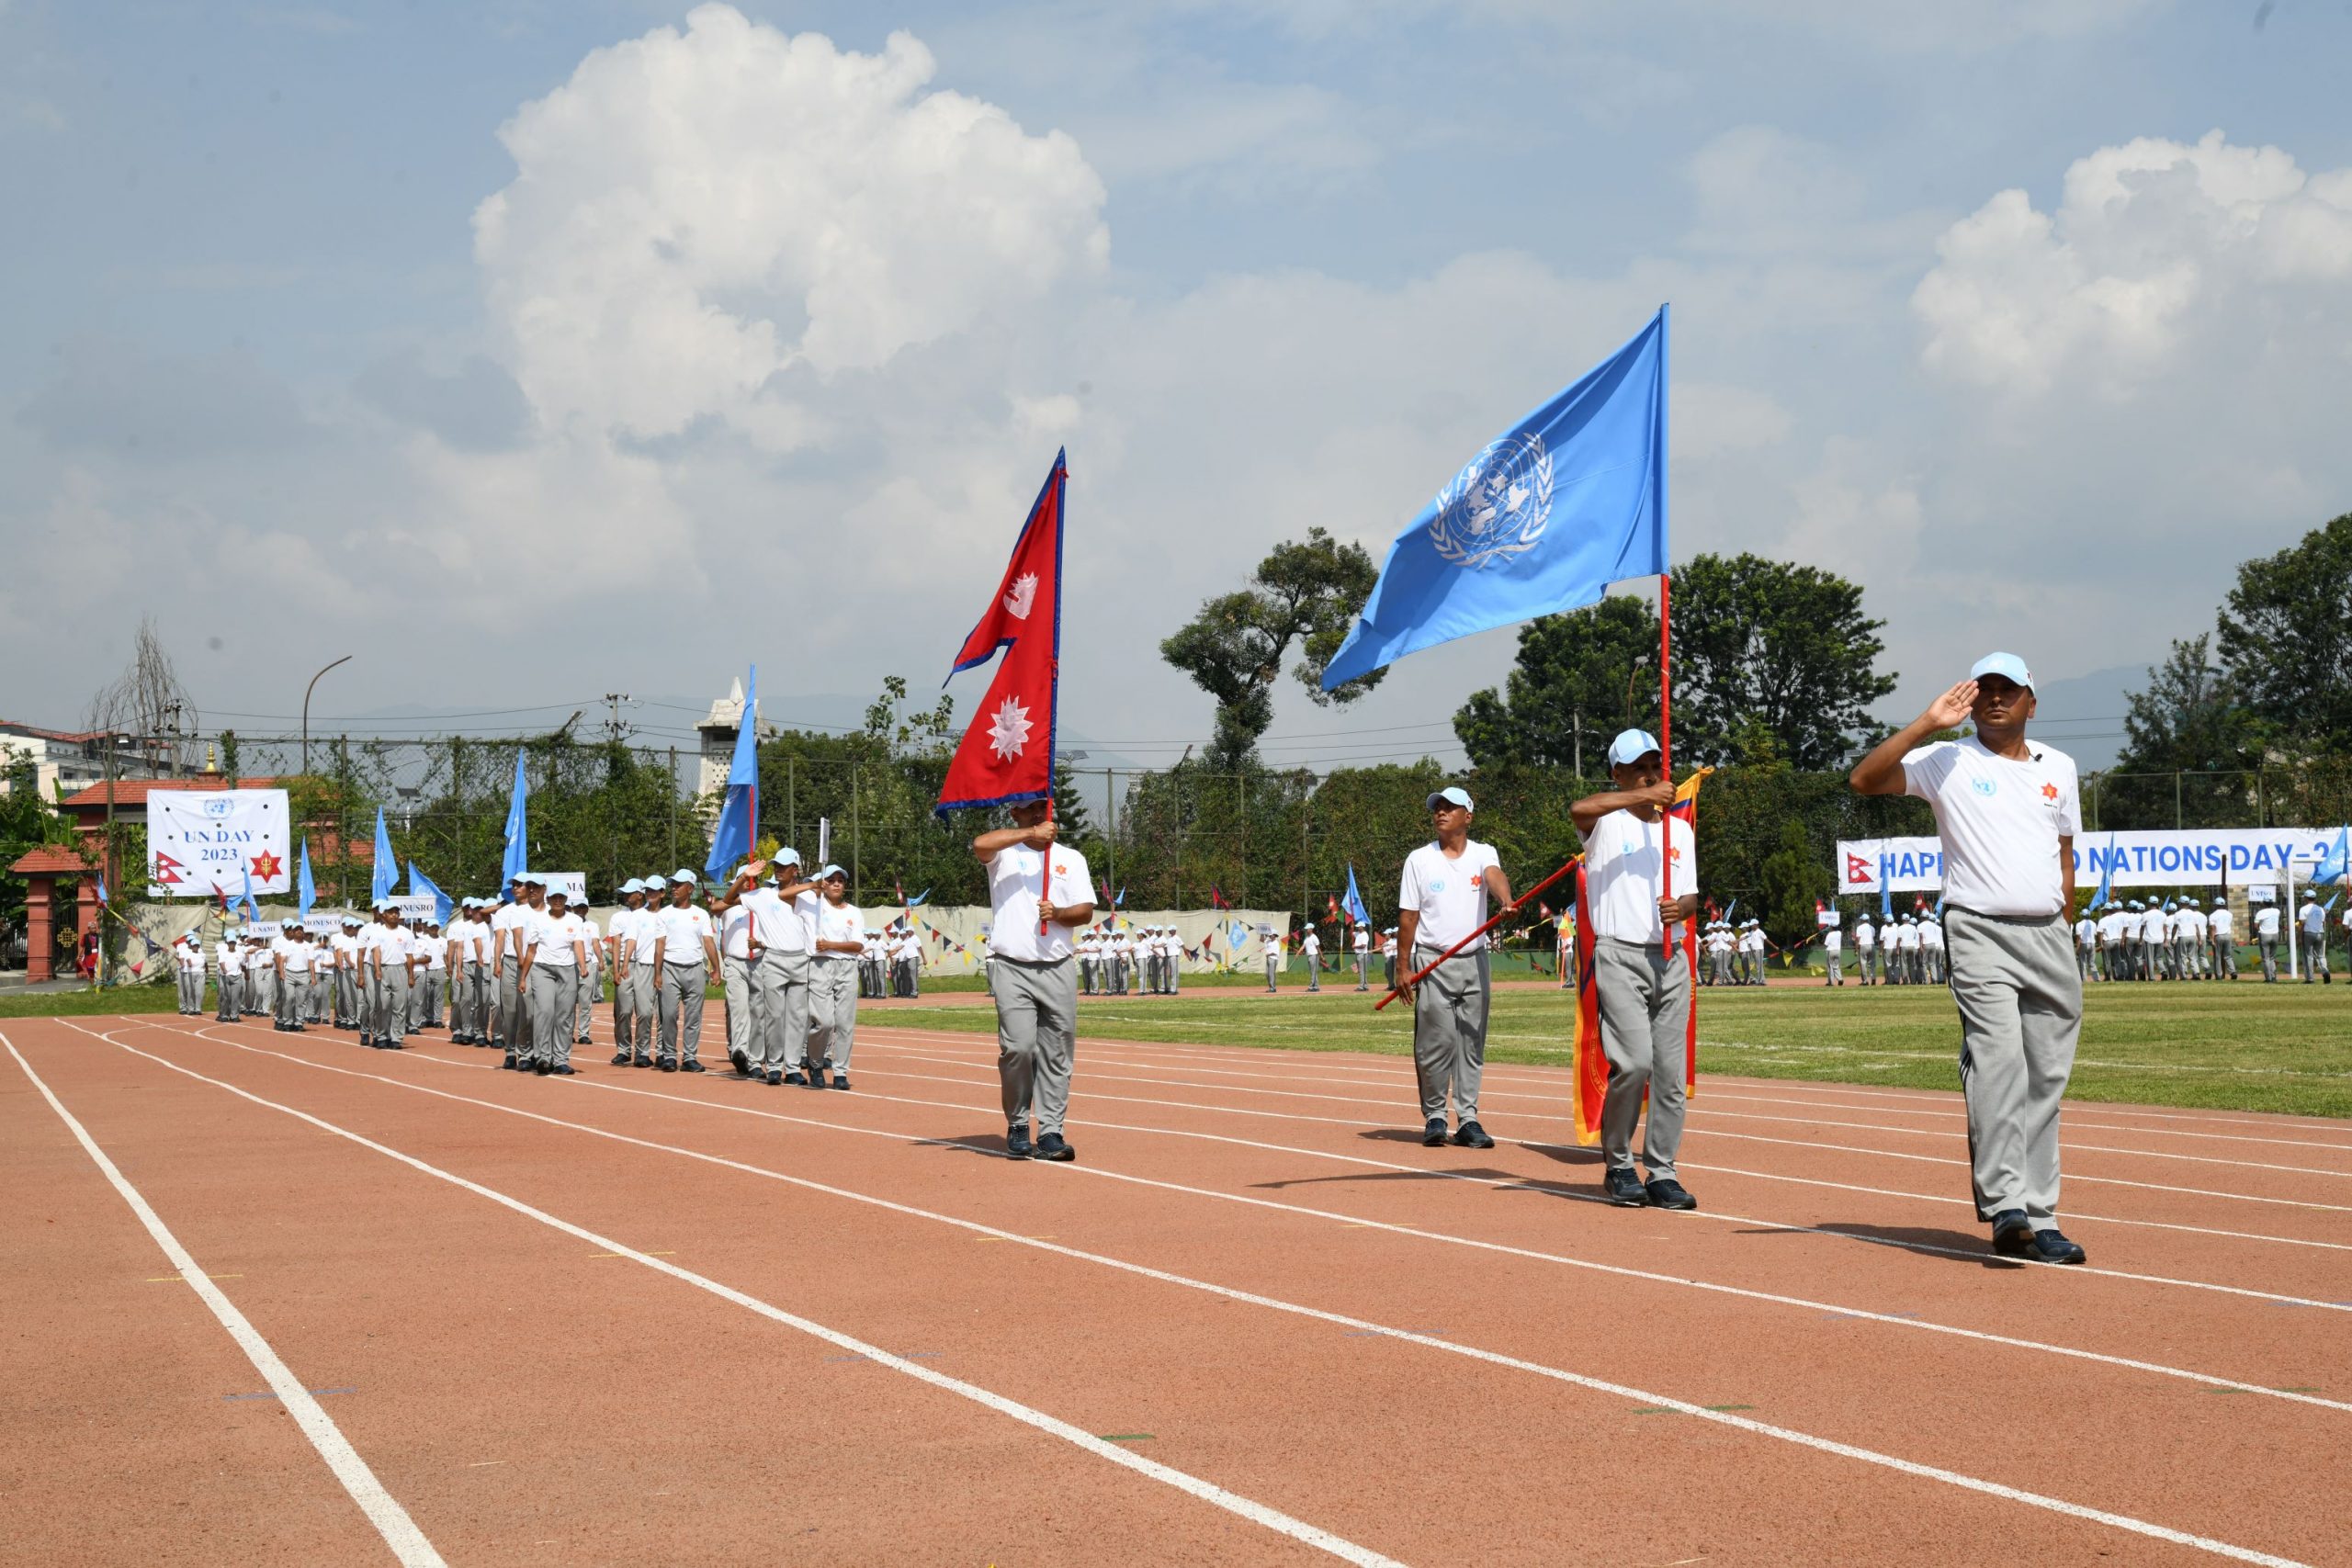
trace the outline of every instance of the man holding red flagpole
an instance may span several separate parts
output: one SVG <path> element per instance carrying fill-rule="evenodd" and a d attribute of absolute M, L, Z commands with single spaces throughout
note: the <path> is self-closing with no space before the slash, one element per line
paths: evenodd
<path fill-rule="evenodd" d="M 1399 944 L 1417 972 L 1397 986 L 1414 1002 L 1414 1055 L 1427 1147 L 1446 1144 L 1449 1094 L 1458 1119 L 1451 1141 L 1461 1147 L 1493 1148 L 1494 1141 L 1479 1122 L 1478 1101 L 1490 1000 L 1489 955 L 1484 935 L 1488 896 L 1506 908 L 1513 904 L 1509 880 L 1492 846 L 1468 838 L 1474 805 L 1465 789 L 1449 785 L 1426 797 L 1435 837 L 1405 858 L 1399 890 Z"/>
<path fill-rule="evenodd" d="M 1067 482 L 1066 455 L 1060 454 L 1031 510 L 994 599 L 957 654 L 952 673 L 986 662 L 1002 649 L 1005 656 L 948 770 L 936 810 L 1011 806 L 1014 826 L 982 832 L 971 841 L 974 854 L 988 869 L 991 908 L 987 976 L 999 1018 L 1000 1074 L 1009 1157 L 1069 1160 L 1076 1155 L 1062 1131 L 1074 1066 L 1077 985 L 1073 932 L 1091 921 L 1095 907 L 1087 863 L 1076 851 L 1058 845 L 1051 801 L 1057 729 L 1062 527 Z"/>
<path fill-rule="evenodd" d="M 1690 964 L 1677 928 L 1695 919 L 1698 911 L 1696 844 L 1688 821 L 1671 812 L 1677 792 L 1666 777 L 1662 746 L 1645 731 L 1630 728 L 1612 739 L 1608 755 L 1614 789 L 1573 802 L 1570 814 L 1585 841 L 1586 900 L 1601 1043 L 1609 1068 L 1599 1128 L 1605 1163 L 1604 1192 L 1617 1205 L 1690 1210 L 1697 1203 L 1678 1181 L 1676 1162 L 1685 1113 L 1687 1031 L 1692 998 Z M 1648 1111 L 1642 1158 L 1650 1174 L 1645 1184 L 1634 1171 L 1632 1138 L 1646 1094 Z"/>

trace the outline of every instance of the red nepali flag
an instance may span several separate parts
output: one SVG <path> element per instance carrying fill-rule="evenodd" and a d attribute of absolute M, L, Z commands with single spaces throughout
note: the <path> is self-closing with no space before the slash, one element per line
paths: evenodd
<path fill-rule="evenodd" d="M 1027 517 L 992 604 L 960 649 L 950 676 L 1007 651 L 948 769 L 935 812 L 1050 798 L 1057 722 L 1061 552 L 1067 474 L 1066 453 L 1057 453 L 1052 470 Z"/>

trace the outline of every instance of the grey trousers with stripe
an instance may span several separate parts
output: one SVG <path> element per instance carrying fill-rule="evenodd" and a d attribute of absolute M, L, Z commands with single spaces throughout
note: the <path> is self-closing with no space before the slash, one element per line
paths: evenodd
<path fill-rule="evenodd" d="M 1460 1122 L 1476 1122 L 1490 999 L 1489 956 L 1482 948 L 1449 958 L 1419 982 L 1414 992 L 1414 1056 L 1421 1114 L 1424 1122 L 1444 1122 L 1450 1096 Z M 1413 971 L 1435 961 L 1444 949 L 1417 943 L 1412 959 Z"/>
<path fill-rule="evenodd" d="M 665 962 L 663 974 L 658 977 L 659 1055 L 661 1060 L 696 1061 L 702 1027 L 707 979 L 706 964 L 698 958 L 693 963 Z"/>
<path fill-rule="evenodd" d="M 811 963 L 806 1036 L 806 1059 L 845 1074 L 849 1069 L 854 1044 L 858 996 L 858 961 L 846 955 L 820 955 Z"/>
<path fill-rule="evenodd" d="M 569 1065 L 572 1043 L 571 1022 L 579 985 L 579 975 L 575 966 L 534 963 L 529 977 L 527 994 L 534 1045 L 531 1059 L 547 1063 L 551 1067 Z"/>
<path fill-rule="evenodd" d="M 2063 917 L 2039 920 L 1994 918 L 1948 907 L 1945 924 L 1952 958 L 1951 987 L 1962 1021 L 1961 1070 L 1967 1112 L 1973 1183 L 1979 1217 L 1987 1220 L 2004 1211 L 2022 1211 L 2036 1229 L 2054 1229 L 2060 1186 L 2059 1110 L 2074 1063 L 2082 1014 L 2082 982 L 2068 952 L 2071 942 Z"/>
<path fill-rule="evenodd" d="M 1062 1132 L 1074 1068 L 1076 1003 L 1075 961 L 1069 956 L 1055 962 L 1024 962 L 993 954 L 989 964 L 989 983 L 998 1013 L 1001 1101 L 1007 1125 L 1034 1122 L 1037 1136 Z"/>
<path fill-rule="evenodd" d="M 1673 1179 L 1687 1110 L 1686 1052 L 1691 978 L 1679 944 L 1669 959 L 1660 944 L 1600 938 L 1595 943 L 1594 973 L 1602 1048 L 1610 1068 L 1600 1118 L 1600 1140 L 1606 1165 L 1616 1168 L 1633 1167 L 1632 1137 L 1647 1091 L 1647 1117 L 1642 1157 L 1651 1180 Z"/>
<path fill-rule="evenodd" d="M 405 964 L 386 963 L 371 980 L 366 1025 L 363 1032 L 379 1043 L 401 1043 L 407 1030 L 406 1020 L 409 1000 L 410 980 Z"/>
<path fill-rule="evenodd" d="M 750 968 L 749 1054 L 752 1066 L 763 1070 L 798 1070 L 807 1065 L 811 953 L 763 949 Z M 730 987 L 730 1047 L 732 1043 L 732 996 Z"/>
<path fill-rule="evenodd" d="M 752 958 L 722 953 L 719 963 L 726 1043 L 730 1056 L 741 1055 L 757 1066 L 759 1053 L 756 1045 L 752 994 Z"/>

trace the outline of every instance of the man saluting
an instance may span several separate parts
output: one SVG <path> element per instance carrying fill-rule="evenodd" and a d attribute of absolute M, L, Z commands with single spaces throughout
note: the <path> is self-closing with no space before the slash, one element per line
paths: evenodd
<path fill-rule="evenodd" d="M 1875 748 L 1851 773 L 1851 785 L 1864 795 L 1906 794 L 1925 799 L 1933 809 L 1941 840 L 1950 983 L 1962 1019 L 1961 1066 L 1978 1215 L 1992 1224 L 1994 1250 L 2007 1257 L 2079 1265 L 2086 1255 L 2057 1229 L 2055 1212 L 2060 1188 L 2059 1112 L 2076 1048 L 2082 1009 L 2081 977 L 2071 955 L 2067 917 L 2075 894 L 2072 842 L 2080 827 L 2075 765 L 2066 755 L 2026 738 L 2026 725 L 2036 710 L 2033 677 L 2021 658 L 1999 651 L 1986 656 L 1908 726 Z M 1924 745 L 1928 736 L 1973 717 L 1974 736 Z"/>

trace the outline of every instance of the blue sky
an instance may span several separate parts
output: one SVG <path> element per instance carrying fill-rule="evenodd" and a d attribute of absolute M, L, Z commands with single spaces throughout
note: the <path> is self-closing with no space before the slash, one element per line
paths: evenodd
<path fill-rule="evenodd" d="M 2352 126 L 2331 73 L 2352 44 L 2352 4 L 2115 0 L 1365 3 L 1283 0 L 1013 7 L 628 4 L 80 6 L 0 0 L 0 196 L 20 241 L 0 250 L 0 652 L 19 675 L 9 717 L 69 719 L 151 610 L 206 709 L 290 714 L 310 669 L 344 651 L 337 711 L 566 704 L 609 690 L 705 695 L 756 658 L 770 705 L 943 671 L 1057 445 L 1073 463 L 1066 728 L 1149 761 L 1207 732 L 1207 701 L 1157 661 L 1156 641 L 1277 540 L 1318 523 L 1379 551 L 1467 454 L 1672 299 L 1676 309 L 1676 553 L 1740 548 L 1817 562 L 1863 581 L 1912 705 L 1986 645 L 2018 646 L 2052 680 L 2145 664 L 2209 622 L 2233 566 L 2352 506 L 2340 411 L 2352 403 Z M 1453 750 L 1444 721 L 1467 690 L 1500 679 L 1514 644 L 1500 631 L 1414 659 L 1349 711 L 1282 698 L 1283 760 Z"/>

